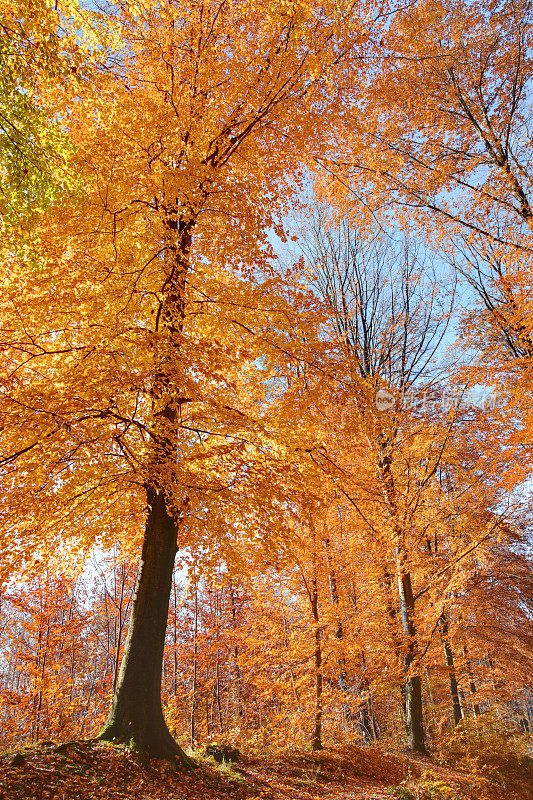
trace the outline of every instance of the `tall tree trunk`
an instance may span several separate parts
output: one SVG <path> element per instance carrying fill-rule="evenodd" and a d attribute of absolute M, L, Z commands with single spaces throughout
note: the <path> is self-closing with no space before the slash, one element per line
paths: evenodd
<path fill-rule="evenodd" d="M 140 568 L 135 592 L 124 654 L 110 713 L 100 738 L 129 744 L 147 757 L 178 759 L 186 766 L 192 763 L 173 739 L 164 720 L 161 701 L 161 683 L 163 656 L 174 561 L 176 552 L 177 524 L 168 513 L 163 492 L 147 486 L 148 512 Z"/>
<path fill-rule="evenodd" d="M 404 667 L 406 676 L 405 687 L 405 711 L 407 742 L 409 748 L 420 753 L 426 753 L 423 719 L 422 692 L 422 683 L 420 674 L 411 675 L 410 671 L 415 661 L 416 655 L 416 631 L 413 620 L 414 610 L 414 601 L 410 573 L 405 571 L 400 563 L 399 570 L 398 583 L 402 623 L 406 640 L 406 649 L 404 655 Z"/>
<path fill-rule="evenodd" d="M 124 610 L 123 606 L 126 578 L 126 569 L 123 562 L 120 567 L 121 579 L 120 594 L 118 602 L 118 620 L 115 624 L 115 649 L 113 661 L 113 671 L 112 684 L 113 694 L 115 693 L 119 671 L 121 644 L 129 603 L 129 601 Z M 114 570 L 115 584 L 115 599 L 117 595 L 116 574 L 116 566 Z"/>
<path fill-rule="evenodd" d="M 46 668 L 49 651 L 48 651 L 50 628 L 50 623 L 47 619 L 46 633 L 44 645 L 42 643 L 42 623 L 40 623 L 37 650 L 39 660 L 42 653 L 42 661 L 40 665 L 38 683 L 39 688 L 38 693 L 34 699 L 34 706 L 35 710 L 34 717 L 34 730 L 32 739 L 37 742 L 39 738 L 41 719 L 41 715 L 43 703 L 43 691 L 45 680 Z"/>
<path fill-rule="evenodd" d="M 449 627 L 447 615 L 443 613 L 441 617 L 440 626 L 441 639 L 443 644 L 450 685 L 450 691 L 454 724 L 455 727 L 461 722 L 463 717 L 459 694 L 458 685 L 455 668 L 453 653 L 450 643 L 449 636 Z"/>
<path fill-rule="evenodd" d="M 194 628 L 193 651 L 193 674 L 191 698 L 190 721 L 190 741 L 191 747 L 194 747 L 196 743 L 195 720 L 197 683 L 197 669 L 198 665 L 197 661 L 198 647 L 197 641 L 198 629 L 198 587 L 195 581 L 194 604 Z"/>
<path fill-rule="evenodd" d="M 315 678 L 315 709 L 313 733 L 311 739 L 311 750 L 316 751 L 322 749 L 322 717 L 323 713 L 322 704 L 322 698 L 323 678 L 321 670 L 322 662 L 321 639 L 321 635 L 319 623 L 317 578 L 315 573 L 311 581 L 311 604 L 314 622 L 314 639 L 315 643 L 314 654 Z"/>
<path fill-rule="evenodd" d="M 358 712 L 359 716 L 359 725 L 363 741 L 367 744 L 377 741 L 377 726 L 374 714 L 371 694 L 370 693 L 368 680 L 366 676 L 366 661 L 364 651 L 361 649 L 361 662 L 362 674 L 358 688 L 358 695 L 364 695 L 361 701 Z"/>
<path fill-rule="evenodd" d="M 240 720 L 243 715 L 241 700 L 241 676 L 239 664 L 239 653 L 237 645 L 234 644 L 232 655 L 232 668 L 236 709 L 238 719 Z M 236 604 L 233 583 L 230 577 L 229 582 L 229 593 L 231 606 L 232 620 L 232 628 L 235 636 L 238 627 L 237 622 L 237 617 Z"/>
<path fill-rule="evenodd" d="M 311 512 L 309 515 L 309 526 L 313 536 L 312 551 L 312 575 L 308 591 L 314 625 L 314 660 L 315 682 L 315 710 L 313 731 L 311 739 L 311 750 L 316 751 L 322 749 L 322 718 L 323 714 L 322 701 L 322 690 L 323 686 L 321 636 L 319 621 L 318 598 L 317 561 L 317 539 Z"/>
<path fill-rule="evenodd" d="M 388 506 L 394 534 L 395 543 L 394 552 L 400 609 L 404 641 L 403 645 L 405 684 L 405 715 L 407 744 L 410 749 L 422 753 L 426 752 L 423 718 L 422 691 L 422 682 L 420 673 L 412 674 L 413 667 L 417 667 L 416 661 L 417 651 L 417 635 L 414 620 L 415 604 L 410 573 L 408 567 L 405 540 L 405 528 L 400 519 L 391 458 L 384 435 L 380 432 L 379 441 L 379 454 L 378 469 Z"/>
<path fill-rule="evenodd" d="M 399 691 L 403 716 L 405 717 L 405 682 L 403 679 L 402 639 L 398 622 L 398 611 L 395 600 L 394 591 L 394 578 L 386 563 L 382 562 L 381 569 L 380 585 L 383 591 L 386 615 L 386 619 L 393 646 L 396 659 L 396 667 L 399 678 Z"/>
<path fill-rule="evenodd" d="M 344 637 L 344 632 L 340 614 L 339 601 L 337 582 L 329 538 L 326 536 L 323 540 L 328 567 L 328 574 L 331 603 L 334 604 L 336 616 L 335 637 L 341 642 Z M 339 668 L 339 675 L 338 680 L 339 688 L 344 692 L 348 691 L 346 666 L 344 650 L 342 650 L 337 661 Z"/>
<path fill-rule="evenodd" d="M 474 717 L 476 721 L 480 714 L 480 708 L 478 704 L 475 699 L 477 694 L 477 690 L 476 685 L 472 671 L 470 660 L 468 654 L 467 646 L 465 644 L 463 648 L 463 652 L 465 659 L 465 663 L 469 680 L 469 687 L 471 695 L 473 699 L 473 703 L 472 707 L 473 709 Z"/>
<path fill-rule="evenodd" d="M 344 636 L 344 632 L 340 614 L 338 589 L 337 582 L 329 538 L 326 536 L 323 540 L 328 567 L 328 574 L 331 602 L 334 606 L 336 615 L 335 636 L 339 642 L 343 640 Z M 343 647 L 337 660 L 339 668 L 338 684 L 341 692 L 348 692 L 348 687 L 345 654 Z"/>
<path fill-rule="evenodd" d="M 424 728 L 423 723 L 422 690 L 421 679 L 421 675 L 414 675 L 407 680 L 405 686 L 405 698 L 407 742 L 410 749 L 417 752 L 426 753 Z"/>
<path fill-rule="evenodd" d="M 341 618 L 338 588 L 334 562 L 329 539 L 327 535 L 323 540 L 327 561 L 331 603 L 335 606 L 336 618 L 335 637 L 341 642 L 344 638 L 344 631 Z M 370 702 L 368 697 L 361 700 L 358 711 L 359 720 L 358 725 L 362 739 L 367 744 L 375 740 L 375 729 Z M 350 689 L 347 675 L 345 654 L 343 648 L 337 661 L 339 668 L 338 684 L 341 692 L 348 693 Z M 365 665 L 365 654 L 361 650 L 361 660 L 363 673 L 358 686 L 358 694 L 368 690 L 368 683 L 364 675 Z M 352 722 L 353 716 L 348 703 L 342 702 L 343 714 L 348 721 Z M 353 594 L 352 601 L 357 611 L 357 598 Z"/>
<path fill-rule="evenodd" d="M 173 624 L 172 628 L 173 650 L 173 694 L 175 699 L 178 694 L 177 687 L 178 665 L 177 643 L 178 639 L 177 632 L 177 597 L 178 595 L 177 588 L 175 580 L 172 587 L 173 597 Z"/>
<path fill-rule="evenodd" d="M 146 483 L 147 512 L 141 561 L 123 658 L 109 717 L 99 738 L 129 743 L 145 757 L 164 758 L 180 762 L 184 767 L 194 765 L 171 736 L 163 716 L 161 700 L 161 682 L 166 630 L 179 523 L 189 500 L 182 496 L 176 509 L 176 488 L 173 484 L 178 453 L 178 424 L 181 405 L 185 400 L 180 389 L 180 352 L 186 301 L 186 283 L 195 217 L 188 213 L 181 216 L 175 202 L 170 202 L 164 225 L 164 268 L 165 278 L 162 288 L 163 297 L 156 319 L 152 391 L 152 432 L 153 450 L 146 464 Z"/>
<path fill-rule="evenodd" d="M 221 693 L 220 671 L 219 662 L 219 653 L 217 650 L 216 665 L 216 683 L 215 681 L 216 689 L 216 700 L 217 706 L 218 726 L 220 735 L 224 734 L 223 733 L 223 725 L 222 710 L 220 693 Z"/>

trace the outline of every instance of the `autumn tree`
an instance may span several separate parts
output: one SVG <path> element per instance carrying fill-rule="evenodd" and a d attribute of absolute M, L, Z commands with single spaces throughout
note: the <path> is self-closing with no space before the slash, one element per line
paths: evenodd
<path fill-rule="evenodd" d="M 351 142 L 354 157 L 348 168 L 355 185 L 369 178 L 367 198 L 374 196 L 374 207 L 391 200 L 419 219 L 433 218 L 438 225 L 472 234 L 472 240 L 485 240 L 526 253 L 530 251 L 529 159 L 527 88 L 530 77 L 530 9 L 527 3 L 481 2 L 470 4 L 427 0 L 398 14 L 385 39 L 380 74 L 372 83 L 372 94 L 364 98 L 366 116 L 355 119 L 349 104 L 355 99 L 347 96 L 345 116 L 355 127 Z M 365 152 L 361 146 L 363 141 L 370 146 Z"/>
<path fill-rule="evenodd" d="M 481 368 L 471 380 L 482 380 L 489 369 L 493 386 L 500 382 L 502 393 L 513 392 L 515 411 L 531 423 L 513 373 L 530 382 L 532 322 L 527 300 L 531 290 L 531 151 L 529 93 L 531 78 L 531 8 L 529 3 L 499 2 L 433 2 L 429 0 L 399 13 L 383 40 L 383 59 L 366 92 L 346 90 L 344 110 L 347 147 L 328 158 L 315 160 L 329 191 L 346 207 L 363 199 L 379 216 L 401 226 L 418 220 L 420 235 L 443 252 L 477 297 L 478 309 L 467 316 L 462 335 L 467 348 L 479 351 Z M 502 381 L 502 362 L 506 376 Z"/>
<path fill-rule="evenodd" d="M 352 557 L 371 562 L 373 579 L 355 579 L 358 620 L 341 623 L 342 638 L 349 636 L 351 624 L 360 625 L 365 605 L 376 608 L 376 594 L 381 595 L 380 612 L 386 622 L 383 632 L 390 640 L 391 650 L 378 656 L 396 667 L 395 678 L 402 688 L 408 738 L 413 749 L 424 749 L 422 710 L 422 667 L 437 632 L 449 681 L 449 704 L 456 722 L 460 719 L 457 675 L 449 630 L 455 610 L 453 595 L 465 582 L 490 541 L 497 538 L 506 518 L 498 504 L 505 496 L 515 451 L 505 440 L 505 422 L 498 410 L 491 414 L 443 383 L 450 370 L 435 365 L 453 303 L 444 286 L 439 287 L 433 268 L 403 246 L 397 247 L 392 233 L 355 229 L 348 219 L 339 221 L 334 211 L 322 209 L 301 232 L 300 245 L 305 256 L 304 276 L 315 284 L 322 300 L 314 303 L 315 338 L 308 317 L 299 334 L 296 321 L 284 347 L 294 355 L 292 377 L 287 374 L 286 398 L 279 396 L 280 407 L 300 420 L 301 454 L 330 481 L 314 491 L 323 499 L 330 491 L 343 521 L 342 527 L 329 515 L 324 532 L 324 546 L 354 553 Z M 348 588 L 329 567 L 333 603 Z M 465 533 L 477 517 L 490 520 L 478 540 Z M 369 648 L 357 668 L 367 674 Z M 346 531 L 342 545 L 334 540 L 342 528 Z M 463 520 L 461 527 L 449 524 L 456 516 Z M 308 492 L 314 481 L 310 473 L 305 482 Z M 497 455 L 489 442 L 500 441 Z M 394 677 L 387 690 L 394 690 Z"/>
<path fill-rule="evenodd" d="M 363 42 L 372 20 L 354 23 L 354 6 L 275 8 L 228 3 L 194 6 L 171 2 L 156 8 L 120 3 L 101 20 L 115 35 L 115 50 L 106 49 L 94 76 L 63 88 L 63 120 L 75 150 L 74 167 L 84 186 L 84 196 L 58 203 L 44 216 L 38 231 L 43 262 L 39 271 L 26 269 L 12 258 L 2 312 L 7 332 L 4 341 L 4 434 L 8 482 L 16 469 L 19 488 L 11 493 L 4 531 L 24 544 L 12 562 L 48 547 L 67 530 L 89 544 L 98 536 L 116 535 L 116 517 L 121 519 L 121 536 L 135 536 L 144 523 L 141 565 L 122 665 L 103 738 L 131 742 L 146 755 L 186 759 L 168 732 L 161 709 L 160 680 L 172 572 L 177 546 L 225 537 L 229 501 L 233 496 L 237 542 L 244 542 L 238 518 L 257 518 L 257 543 L 274 535 L 253 503 L 253 495 L 273 496 L 261 424 L 255 422 L 249 387 L 264 343 L 251 335 L 248 317 L 263 314 L 260 287 L 253 288 L 253 272 L 265 269 L 269 254 L 268 235 L 290 194 L 287 180 L 297 178 L 304 143 L 313 140 L 328 109 L 325 77 L 341 63 L 346 53 Z M 31 501 L 32 517 L 17 519 L 16 509 Z M 232 489 L 254 486 L 243 504 Z M 7 441 L 23 427 L 27 434 L 14 446 Z"/>
<path fill-rule="evenodd" d="M 530 132 L 529 88 L 531 77 L 531 10 L 529 4 L 483 3 L 466 4 L 425 2 L 398 14 L 383 40 L 384 50 L 378 76 L 370 77 L 366 93 L 346 89 L 344 111 L 347 147 L 337 138 L 328 158 L 316 157 L 317 172 L 323 191 L 349 215 L 358 215 L 362 199 L 386 226 L 407 227 L 417 221 L 422 240 L 441 251 L 474 293 L 474 301 L 465 293 L 469 307 L 463 317 L 459 342 L 469 357 L 457 380 L 488 383 L 508 421 L 506 436 L 499 425 L 498 443 L 514 443 L 516 460 L 501 477 L 501 486 L 519 487 L 530 471 L 529 433 L 531 422 L 528 400 L 531 368 L 531 317 L 528 299 L 531 293 Z"/>
<path fill-rule="evenodd" d="M 346 219 L 338 223 L 324 211 L 319 210 L 303 235 L 302 244 L 311 275 L 323 300 L 339 363 L 343 364 L 342 378 L 348 387 L 347 400 L 356 414 L 359 458 L 372 461 L 377 482 L 371 491 L 386 512 L 382 525 L 391 530 L 389 542 L 385 531 L 371 528 L 387 553 L 383 561 L 383 584 L 387 597 L 388 613 L 398 655 L 403 651 L 407 732 L 410 747 L 424 750 L 420 675 L 412 674 L 417 657 L 417 640 L 409 548 L 410 530 L 416 526 L 414 513 L 419 506 L 419 489 L 429 483 L 439 457 L 438 448 L 428 444 L 432 450 L 419 462 L 422 472 L 413 488 L 402 476 L 410 440 L 414 441 L 421 434 L 409 408 L 400 409 L 404 399 L 418 387 L 434 380 L 430 366 L 444 334 L 450 309 L 423 275 L 424 267 L 407 247 L 398 247 L 382 238 L 366 244 Z M 340 483 L 345 456 L 317 452 L 316 459 L 327 473 L 339 463 L 335 477 Z M 380 390 L 390 401 L 385 414 L 379 405 Z M 399 635 L 396 629 L 396 618 L 401 619 L 403 633 Z M 394 575 L 398 586 L 398 601 L 394 600 Z M 362 455 L 367 442 L 368 452 Z"/>
<path fill-rule="evenodd" d="M 68 169 L 70 147 L 65 132 L 55 115 L 54 90 L 56 84 L 66 81 L 85 62 L 85 72 L 88 67 L 87 46 L 95 31 L 91 29 L 91 15 L 81 10 L 76 2 L 60 2 L 53 7 L 44 2 L 30 3 L 22 1 L 14 3 L 2 3 L 0 11 L 0 175 L 2 200 L 0 208 L 5 248 L 24 250 L 31 245 L 31 228 L 38 214 L 62 193 L 72 189 L 77 182 Z"/>

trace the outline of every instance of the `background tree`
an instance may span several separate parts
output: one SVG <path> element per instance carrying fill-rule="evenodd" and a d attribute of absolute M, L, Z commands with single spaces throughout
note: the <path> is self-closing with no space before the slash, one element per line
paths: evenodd
<path fill-rule="evenodd" d="M 345 93 L 346 153 L 341 158 L 318 161 L 333 193 L 343 204 L 358 203 L 362 196 L 378 216 L 400 225 L 420 223 L 420 236 L 444 253 L 481 302 L 475 314 L 470 303 L 462 335 L 468 354 L 466 361 L 472 366 L 472 351 L 478 351 L 481 368 L 467 376 L 472 382 L 485 381 L 488 369 L 493 388 L 499 383 L 501 394 L 513 393 L 514 413 L 531 425 L 517 381 L 530 380 L 531 344 L 531 317 L 528 300 L 531 289 L 531 150 L 529 92 L 531 77 L 531 9 L 529 3 L 482 2 L 473 6 L 462 3 L 434 3 L 429 0 L 398 14 L 384 41 L 384 58 L 378 81 L 372 80 L 362 101 L 360 85 L 356 94 Z"/>
<path fill-rule="evenodd" d="M 61 195 L 74 189 L 76 181 L 68 166 L 71 149 L 60 120 L 56 116 L 57 90 L 75 79 L 79 69 L 89 70 L 88 45 L 95 34 L 90 13 L 82 11 L 75 2 L 56 3 L 55 8 L 44 2 L 22 2 L 3 3 L 0 12 L 0 207 L 4 250 L 14 249 L 24 252 L 32 245 L 31 230 L 40 212 Z"/>
<path fill-rule="evenodd" d="M 352 388 L 352 403 L 358 419 L 359 449 L 365 441 L 369 444 L 366 458 L 373 464 L 378 484 L 371 490 L 385 514 L 384 525 L 390 529 L 390 549 L 383 562 L 383 578 L 389 604 L 389 618 L 395 627 L 397 617 L 402 620 L 403 635 L 394 630 L 397 649 L 403 651 L 407 732 L 410 746 L 418 750 L 424 750 L 421 684 L 420 676 L 411 674 L 418 650 L 415 622 L 415 611 L 408 552 L 409 529 L 413 523 L 410 506 L 415 510 L 419 505 L 407 483 L 407 497 L 398 495 L 401 479 L 395 472 L 395 460 L 404 458 L 402 440 L 407 443 L 415 433 L 409 431 L 409 411 L 394 411 L 395 399 L 391 393 L 390 419 L 379 413 L 376 392 L 384 387 L 398 397 L 400 405 L 407 392 L 424 381 L 431 382 L 430 366 L 444 334 L 450 309 L 434 311 L 439 301 L 436 288 L 429 285 L 425 292 L 423 267 L 406 246 L 396 248 L 383 237 L 366 247 L 347 220 L 337 226 L 318 211 L 303 244 L 311 272 L 329 314 L 328 321 L 338 338 L 336 345 L 339 361 L 345 365 L 344 375 Z M 426 484 L 436 467 L 428 453 L 425 476 L 419 476 L 419 486 Z M 398 580 L 399 604 L 394 601 L 393 573 Z M 387 534 L 381 529 L 377 534 L 384 548 Z M 323 465 L 329 471 L 332 460 L 327 453 Z"/>

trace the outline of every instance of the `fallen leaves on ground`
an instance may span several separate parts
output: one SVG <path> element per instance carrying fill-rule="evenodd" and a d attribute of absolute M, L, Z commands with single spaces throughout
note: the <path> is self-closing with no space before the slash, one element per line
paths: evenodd
<path fill-rule="evenodd" d="M 195 772 L 182 772 L 165 762 L 141 763 L 128 749 L 96 742 L 70 742 L 59 745 L 49 742 L 0 755 L 0 800 L 142 800 L 271 800 L 383 800 L 393 797 L 395 787 L 408 785 L 413 798 L 438 797 L 471 800 L 519 800 L 533 796 L 533 773 L 515 779 L 512 786 L 503 786 L 485 779 L 477 784 L 470 774 L 439 765 L 434 758 L 405 753 L 390 754 L 375 748 L 344 747 L 315 753 L 296 751 L 263 755 L 258 758 L 245 758 L 237 765 L 217 767 L 204 760 Z M 425 783 L 435 791 L 442 784 L 447 790 L 440 794 L 424 794 Z"/>

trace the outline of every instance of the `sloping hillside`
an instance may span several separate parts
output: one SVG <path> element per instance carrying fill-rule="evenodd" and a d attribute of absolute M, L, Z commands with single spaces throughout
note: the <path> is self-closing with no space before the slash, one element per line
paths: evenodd
<path fill-rule="evenodd" d="M 90 742 L 72 742 L 59 745 L 48 743 L 0 756 L 0 800 L 129 800 L 244 800 L 249 797 L 267 800 L 384 800 L 392 798 L 399 800 L 525 800 L 533 797 L 533 771 L 530 760 L 504 770 L 505 776 L 478 764 L 468 771 L 441 766 L 435 759 L 401 753 L 393 755 L 376 749 L 361 749 L 354 746 L 324 751 L 318 754 L 295 751 L 242 759 L 237 765 L 219 765 L 200 759 L 198 770 L 183 774 L 164 762 L 141 763 L 126 749 Z"/>

